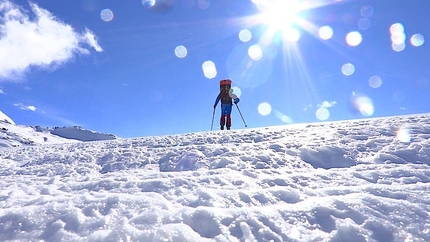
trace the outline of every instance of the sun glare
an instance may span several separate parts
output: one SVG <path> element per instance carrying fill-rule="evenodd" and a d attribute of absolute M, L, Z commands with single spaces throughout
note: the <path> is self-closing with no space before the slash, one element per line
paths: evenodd
<path fill-rule="evenodd" d="M 315 2 L 299 0 L 252 0 L 259 12 L 259 13 L 251 17 L 252 23 L 265 27 L 261 35 L 259 43 L 263 48 L 279 42 L 276 40 L 280 40 L 284 46 L 284 52 L 287 53 L 297 52 L 295 43 L 299 41 L 303 33 L 307 32 L 317 37 L 327 40 L 331 38 L 333 34 L 333 30 L 328 26 L 318 26 L 307 19 L 309 14 L 309 10 L 336 3 L 336 0 L 313 1 Z"/>
<path fill-rule="evenodd" d="M 308 35 L 312 35 L 316 39 L 327 43 L 334 35 L 334 31 L 332 27 L 328 25 L 319 26 L 311 20 L 317 19 L 311 10 L 325 6 L 338 3 L 338 0 L 324 0 L 318 1 L 296 0 L 251 0 L 258 12 L 253 15 L 247 16 L 242 20 L 249 25 L 240 31 L 238 36 L 240 41 L 248 44 L 236 49 L 229 57 L 228 66 L 228 70 L 231 76 L 238 80 L 240 86 L 255 87 L 266 82 L 270 75 L 275 69 L 276 64 L 274 60 L 276 56 L 281 55 L 286 74 L 295 78 L 288 78 L 289 81 L 285 84 L 289 90 L 302 90 L 305 97 L 311 99 L 314 97 L 313 88 L 314 84 L 307 68 L 305 59 L 302 55 L 300 40 Z M 271 114 L 273 108 L 267 103 L 261 103 L 258 108 L 259 114 L 265 116 Z M 351 46 L 356 46 L 360 44 L 362 40 L 360 33 L 351 33 L 348 39 Z M 316 115 L 320 120 L 325 120 L 329 118 L 330 114 L 327 109 L 319 109 Z M 354 71 L 346 70 L 351 75 Z M 242 68 L 237 67 L 239 62 Z M 371 112 L 366 109 L 366 113 Z M 283 117 L 278 115 L 278 118 Z M 241 70 L 248 70 L 245 72 Z"/>
<path fill-rule="evenodd" d="M 297 0 L 276 0 L 272 1 L 258 1 L 262 13 L 260 14 L 261 22 L 267 25 L 271 31 L 276 31 L 285 29 L 289 29 L 295 23 L 297 18 L 296 14 L 301 10 L 301 6 Z"/>

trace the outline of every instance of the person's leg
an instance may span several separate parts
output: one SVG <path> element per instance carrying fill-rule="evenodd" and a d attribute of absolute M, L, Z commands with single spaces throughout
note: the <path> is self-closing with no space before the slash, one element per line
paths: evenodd
<path fill-rule="evenodd" d="M 223 130 L 225 125 L 226 125 L 226 116 L 228 113 L 228 105 L 224 104 L 221 104 L 221 111 L 220 126 L 221 130 Z"/>
<path fill-rule="evenodd" d="M 220 122 L 220 129 L 223 130 L 224 128 L 224 127 L 226 120 L 226 116 L 225 115 L 221 115 Z"/>
<path fill-rule="evenodd" d="M 232 105 L 228 105 L 226 108 L 226 126 L 228 130 L 230 130 L 231 124 L 231 117 Z"/>
<path fill-rule="evenodd" d="M 230 130 L 231 124 L 231 115 L 226 115 L 226 124 L 227 130 Z"/>

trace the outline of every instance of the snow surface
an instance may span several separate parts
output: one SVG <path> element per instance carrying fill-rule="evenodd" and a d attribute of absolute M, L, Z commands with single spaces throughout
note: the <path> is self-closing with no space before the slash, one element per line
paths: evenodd
<path fill-rule="evenodd" d="M 29 126 L 17 125 L 12 119 L 2 112 L 0 110 L 0 147 L 16 147 L 24 145 L 46 144 L 67 143 L 71 143 L 81 141 L 111 140 L 117 138 L 115 135 L 86 130 L 79 126 L 61 127 L 53 127 L 55 128 L 37 126 L 33 127 Z"/>
<path fill-rule="evenodd" d="M 86 142 L 28 145 L 0 148 L 0 241 L 243 241 L 430 241 L 430 113 L 417 115 L 273 127 L 254 129 L 203 132 L 178 135 Z"/>
<path fill-rule="evenodd" d="M 0 122 L 3 122 L 11 124 L 15 124 L 15 123 L 10 117 L 5 114 L 0 110 Z"/>

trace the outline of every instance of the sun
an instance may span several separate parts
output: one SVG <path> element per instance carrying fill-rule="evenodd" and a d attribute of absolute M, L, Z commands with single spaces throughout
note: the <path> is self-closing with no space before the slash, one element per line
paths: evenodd
<path fill-rule="evenodd" d="M 310 10 L 328 5 L 334 4 L 340 0 L 321 0 L 317 1 L 297 0 L 251 0 L 258 10 L 258 14 L 252 16 L 251 18 L 253 23 L 257 25 L 262 25 L 267 27 L 266 31 L 262 39 L 274 38 L 278 34 L 287 42 L 297 42 L 300 38 L 301 32 L 305 31 L 314 35 L 318 32 L 318 26 L 308 20 L 309 10 Z"/>
<path fill-rule="evenodd" d="M 285 97 L 293 96 L 298 102 L 316 103 L 321 99 L 315 91 L 316 87 L 307 64 L 303 49 L 313 48 L 310 46 L 305 46 L 308 42 L 309 37 L 325 41 L 332 37 L 332 29 L 328 26 L 318 26 L 318 22 L 321 17 L 315 15 L 324 11 L 316 11 L 316 9 L 340 3 L 348 0 L 251 0 L 255 11 L 251 14 L 241 18 L 241 23 L 245 23 L 247 29 L 242 29 L 239 38 L 244 44 L 243 49 L 248 49 L 247 54 L 241 49 L 236 51 L 229 60 L 229 71 L 239 85 L 245 87 L 256 87 L 271 79 L 280 92 L 285 91 Z M 272 112 L 283 121 L 292 122 L 288 117 L 274 108 L 269 110 L 265 107 L 272 107 L 270 103 L 259 105 L 259 113 L 263 116 Z M 270 79 L 273 72 L 280 74 L 282 78 Z M 277 105 L 293 105 L 287 97 L 288 101 Z M 320 110 L 319 115 L 327 116 L 326 110 Z M 296 91 L 301 93 L 296 97 Z M 304 37 L 305 41 L 299 42 Z"/>
<path fill-rule="evenodd" d="M 252 2 L 254 2 L 261 12 L 258 17 L 260 18 L 260 22 L 268 26 L 270 31 L 275 31 L 289 29 L 294 25 L 298 23 L 300 19 L 297 15 L 297 13 L 303 10 L 303 4 L 297 0 L 271 0 L 273 1 L 265 0 L 256 0 Z"/>
<path fill-rule="evenodd" d="M 314 2 L 311 6 L 309 1 L 297 0 L 251 0 L 257 8 L 259 12 L 257 15 L 254 15 L 254 21 L 267 27 L 264 35 L 262 39 L 269 41 L 279 35 L 283 41 L 290 42 L 297 42 L 300 38 L 301 34 L 300 30 L 307 30 L 310 26 L 309 22 L 306 19 L 306 10 L 316 7 Z"/>

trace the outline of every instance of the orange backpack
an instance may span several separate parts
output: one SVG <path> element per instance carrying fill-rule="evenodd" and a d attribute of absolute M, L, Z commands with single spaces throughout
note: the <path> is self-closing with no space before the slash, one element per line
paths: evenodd
<path fill-rule="evenodd" d="M 220 81 L 220 87 L 221 99 L 220 99 L 222 104 L 232 104 L 232 98 L 230 94 L 231 88 L 231 80 L 227 79 Z"/>

